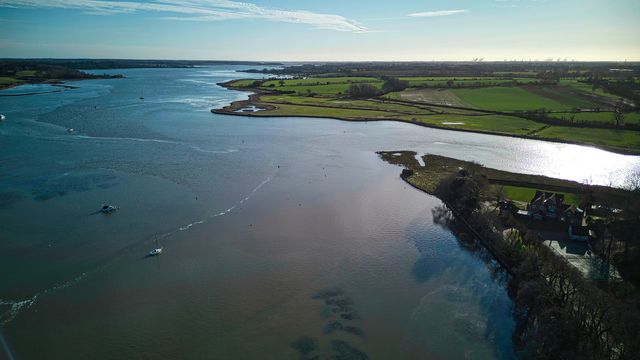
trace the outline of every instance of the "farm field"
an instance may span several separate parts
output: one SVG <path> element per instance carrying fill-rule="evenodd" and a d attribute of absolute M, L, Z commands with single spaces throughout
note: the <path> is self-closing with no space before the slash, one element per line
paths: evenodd
<path fill-rule="evenodd" d="M 349 97 L 349 87 L 355 83 L 368 83 L 382 92 L 385 79 L 367 76 L 335 76 L 262 80 L 248 79 L 233 81 L 229 85 L 240 88 L 259 88 L 260 94 L 250 104 L 267 109 L 253 113 L 242 113 L 247 116 L 302 116 L 338 118 L 348 120 L 398 120 L 442 128 L 529 137 L 594 145 L 618 151 L 636 153 L 640 152 L 640 132 L 630 129 L 584 128 L 586 122 L 613 123 L 613 98 L 601 90 L 592 92 L 589 86 L 574 79 L 562 80 L 559 85 L 540 84 L 537 77 L 514 78 L 528 84 L 513 86 L 513 80 L 496 77 L 399 77 L 409 86 L 401 91 L 382 93 L 372 98 L 357 99 Z M 548 118 L 566 121 L 568 126 L 555 126 L 541 120 L 526 118 L 525 111 L 546 109 Z M 640 113 L 625 113 L 624 124 L 640 125 Z M 446 84 L 449 80 L 460 83 L 477 84 L 468 87 Z M 234 112 L 238 107 L 229 106 L 225 111 Z M 514 113 L 514 116 L 486 112 Z M 573 124 L 568 120 L 574 115 Z"/>
<path fill-rule="evenodd" d="M 558 102 L 573 108 L 590 109 L 596 107 L 606 107 L 608 104 L 603 101 L 597 103 L 583 95 L 579 92 L 569 87 L 561 86 L 528 86 L 523 88 L 532 93 Z"/>
<path fill-rule="evenodd" d="M 376 88 L 381 89 L 383 81 L 375 78 L 361 77 L 345 77 L 343 78 L 315 78 L 299 79 L 271 80 L 265 81 L 260 87 L 266 90 L 272 90 L 281 92 L 294 93 L 301 95 L 314 94 L 324 96 L 331 96 L 346 95 L 351 84 L 356 83 L 368 83 Z"/>
<path fill-rule="evenodd" d="M 15 84 L 20 82 L 21 81 L 13 77 L 0 77 L 0 86 L 6 86 Z"/>
<path fill-rule="evenodd" d="M 601 111 L 599 112 L 581 112 L 574 114 L 568 112 L 564 113 L 556 113 L 552 114 L 553 117 L 560 119 L 565 118 L 566 120 L 570 119 L 570 116 L 575 115 L 574 121 L 576 122 L 585 121 L 594 122 L 611 123 L 615 123 L 614 118 L 614 113 L 610 111 Z M 640 125 L 640 112 L 632 112 L 624 114 L 624 123 L 629 124 L 636 124 Z"/>
<path fill-rule="evenodd" d="M 567 86 L 585 93 L 590 94 L 596 95 L 617 100 L 617 99 L 621 98 L 619 96 L 606 92 L 601 89 L 597 89 L 593 90 L 591 85 L 579 81 L 574 79 L 561 79 L 558 84 L 562 86 Z"/>
<path fill-rule="evenodd" d="M 383 111 L 368 110 L 344 108 L 334 108 L 315 106 L 296 105 L 286 104 L 277 104 L 276 108 L 272 110 L 253 113 L 256 116 L 271 116 L 275 115 L 290 116 L 307 116 L 324 117 L 343 118 L 351 120 L 370 120 L 394 117 L 393 114 Z"/>
<path fill-rule="evenodd" d="M 32 77 L 36 76 L 37 72 L 36 70 L 23 70 L 21 71 L 17 71 L 16 74 L 17 77 Z"/>
<path fill-rule="evenodd" d="M 430 114 L 435 112 L 423 107 L 418 107 L 406 105 L 386 103 L 368 100 L 358 100 L 343 98 L 337 99 L 329 98 L 288 95 L 262 95 L 261 101 L 269 103 L 283 103 L 303 105 L 311 105 L 346 108 L 356 108 L 373 110 L 377 110 L 416 114 Z"/>
<path fill-rule="evenodd" d="M 270 116 L 277 115 L 329 117 L 334 118 L 344 118 L 350 120 L 378 120 L 382 119 L 399 120 L 430 125 L 442 128 L 458 129 L 481 132 L 488 132 L 515 135 L 524 135 L 540 128 L 542 125 L 533 121 L 516 117 L 496 115 L 473 116 L 456 114 L 435 114 L 428 111 L 412 114 L 393 111 L 382 107 L 377 110 L 373 108 L 369 109 L 339 108 L 318 106 L 314 104 L 296 104 L 274 103 L 266 101 L 264 103 L 277 107 L 272 110 L 251 113 L 250 116 Z M 373 106 L 386 104 L 371 102 Z"/>
<path fill-rule="evenodd" d="M 227 86 L 232 87 L 243 88 L 252 87 L 253 85 L 256 81 L 255 79 L 239 79 L 241 80 L 236 80 L 226 83 Z"/>
<path fill-rule="evenodd" d="M 430 117 L 422 117 L 417 119 L 418 121 L 445 128 L 469 130 L 467 131 L 499 133 L 510 135 L 525 135 L 542 127 L 542 125 L 533 121 L 516 117 L 497 115 L 471 116 L 444 114 L 442 115 L 434 115 Z"/>
<path fill-rule="evenodd" d="M 348 84 L 355 83 L 370 82 L 375 83 L 382 82 L 381 80 L 373 77 L 319 77 L 315 78 L 293 79 L 283 79 L 283 86 L 310 86 L 314 85 L 337 84 Z M 262 87 L 280 86 L 280 80 L 268 80 L 263 83 Z"/>
<path fill-rule="evenodd" d="M 399 100 L 417 102 L 421 102 L 444 105 L 445 106 L 459 106 L 463 107 L 467 105 L 449 89 L 418 89 L 410 88 L 399 92 L 393 92 L 385 95 L 384 97 L 395 100 Z"/>
<path fill-rule="evenodd" d="M 540 79 L 530 78 L 515 78 L 511 79 L 505 78 L 493 78 L 489 77 L 487 78 L 465 77 L 401 77 L 400 80 L 407 81 L 409 87 L 450 87 L 463 87 L 488 86 L 512 84 L 514 85 L 519 84 L 526 84 L 538 82 Z"/>
<path fill-rule="evenodd" d="M 473 107 L 498 111 L 516 111 L 533 110 L 542 108 L 556 110 L 570 110 L 573 106 L 541 96 L 520 87 L 485 87 L 487 88 L 469 89 L 452 89 L 453 94 L 457 96 L 463 102 Z"/>
<path fill-rule="evenodd" d="M 535 134 L 540 137 L 545 138 L 569 141 L 594 145 L 603 145 L 621 149 L 635 149 L 635 153 L 639 152 L 640 146 L 640 132 L 630 130 L 608 129 L 586 128 L 581 128 L 565 126 L 551 126 Z"/>

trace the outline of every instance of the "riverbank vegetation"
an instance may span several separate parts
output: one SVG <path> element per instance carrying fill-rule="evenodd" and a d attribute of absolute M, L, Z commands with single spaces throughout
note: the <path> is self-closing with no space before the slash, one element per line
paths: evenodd
<path fill-rule="evenodd" d="M 282 78 L 237 80 L 222 84 L 227 87 L 252 91 L 256 93 L 250 100 L 238 102 L 213 112 L 250 116 L 299 116 L 326 117 L 357 121 L 396 120 L 432 127 L 591 145 L 623 153 L 640 154 L 640 80 L 640 66 L 632 64 L 622 70 L 613 64 L 593 63 L 559 64 L 549 63 L 498 64 L 464 63 L 425 64 L 421 63 L 394 63 L 382 64 L 351 63 L 292 66 L 277 70 L 254 70 L 254 72 L 274 73 L 288 76 Z M 255 107 L 262 111 L 242 111 L 247 107 Z"/>
<path fill-rule="evenodd" d="M 635 359 L 640 348 L 640 296 L 638 292 L 640 270 L 636 264 L 640 261 L 640 245 L 636 238 L 640 217 L 640 188 L 637 177 L 630 179 L 629 189 L 616 189 L 600 186 L 590 186 L 569 181 L 507 172 L 486 168 L 474 163 L 433 155 L 424 155 L 424 166 L 419 165 L 414 152 L 379 152 L 384 161 L 404 167 L 402 178 L 413 186 L 440 198 L 447 206 L 434 210 L 434 221 L 455 231 L 467 249 L 473 249 L 475 243 L 491 255 L 487 259 L 497 261 L 509 274 L 509 293 L 514 302 L 514 314 L 516 326 L 513 336 L 520 357 L 526 359 Z M 594 252 L 601 258 L 627 268 L 621 269 L 622 279 L 597 281 L 589 279 L 565 258 L 557 254 L 526 217 L 516 217 L 509 209 L 507 196 L 528 196 L 522 192 L 533 187 L 547 191 L 563 191 L 583 208 L 595 209 L 592 216 L 600 219 L 593 222 L 594 230 L 600 224 L 605 227 L 598 239 L 589 240 Z M 612 257 L 610 248 L 613 242 L 621 251 Z M 505 192 L 503 186 L 513 187 Z M 605 235 L 610 231 L 616 235 Z"/>

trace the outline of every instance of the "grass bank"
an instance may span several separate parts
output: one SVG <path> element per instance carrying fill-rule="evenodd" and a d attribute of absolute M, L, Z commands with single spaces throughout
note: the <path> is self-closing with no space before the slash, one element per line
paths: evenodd
<path fill-rule="evenodd" d="M 596 128 L 589 125 L 606 123 L 605 118 L 613 116 L 613 112 L 604 110 L 597 115 L 590 111 L 575 111 L 578 106 L 605 106 L 610 99 L 591 94 L 582 96 L 565 85 L 554 87 L 549 85 L 497 86 L 492 83 L 500 78 L 456 78 L 456 81 L 473 81 L 485 87 L 434 88 L 410 87 L 403 91 L 385 91 L 385 82 L 375 77 L 328 77 L 322 78 L 279 79 L 264 80 L 244 79 L 220 84 L 228 88 L 253 91 L 254 95 L 247 101 L 241 101 L 211 112 L 234 115 L 264 117 L 284 117 L 288 116 L 329 118 L 353 121 L 373 121 L 390 120 L 443 129 L 474 132 L 566 143 L 589 145 L 618 153 L 640 155 L 640 128 L 615 127 L 611 122 Z M 349 89 L 354 84 L 366 84 L 380 91 L 380 96 L 356 99 L 349 97 Z M 409 86 L 420 86 L 425 82 L 436 84 L 445 84 L 454 78 L 400 78 Z M 546 109 L 548 121 L 529 117 L 527 112 L 540 108 Z M 636 113 L 630 113 L 625 115 L 631 125 L 638 121 Z M 257 108 L 261 111 L 242 111 L 248 107 Z M 592 101 L 594 95 L 599 102 Z M 596 118 L 602 121 L 591 121 Z"/>

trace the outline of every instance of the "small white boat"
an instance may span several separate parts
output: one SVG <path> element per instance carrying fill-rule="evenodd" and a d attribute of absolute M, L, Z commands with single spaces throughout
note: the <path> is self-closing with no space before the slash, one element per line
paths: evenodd
<path fill-rule="evenodd" d="M 155 240 L 156 244 L 156 248 L 152 249 L 154 250 L 149 251 L 148 256 L 155 256 L 159 255 L 163 252 L 163 248 L 159 245 L 158 240 L 158 239 Z"/>
<path fill-rule="evenodd" d="M 68 133 L 72 133 L 76 131 L 72 128 L 68 128 L 67 131 Z"/>
<path fill-rule="evenodd" d="M 6 117 L 4 114 L 0 114 L 0 121 L 4 121 L 6 118 Z"/>
<path fill-rule="evenodd" d="M 103 205 L 100 210 L 100 212 L 107 214 L 111 213 L 117 210 L 118 209 L 114 206 L 110 205 Z"/>

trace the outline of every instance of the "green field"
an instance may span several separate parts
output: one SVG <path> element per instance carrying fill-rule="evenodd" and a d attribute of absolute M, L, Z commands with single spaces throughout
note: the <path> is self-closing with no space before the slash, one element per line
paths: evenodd
<path fill-rule="evenodd" d="M 602 111 L 600 112 L 580 112 L 575 114 L 569 113 L 553 113 L 552 117 L 560 119 L 564 118 L 564 119 L 568 121 L 572 115 L 575 115 L 574 121 L 576 122 L 585 121 L 594 122 L 611 123 L 615 123 L 614 118 L 614 112 Z M 640 124 L 640 112 L 633 112 L 624 114 L 624 123 L 631 124 Z"/>
<path fill-rule="evenodd" d="M 342 108 L 330 108 L 314 106 L 295 105 L 285 104 L 278 104 L 276 109 L 266 112 L 258 112 L 253 114 L 257 116 L 270 115 L 295 116 L 303 116 L 326 117 L 343 118 L 353 120 L 371 120 L 387 118 L 394 118 L 393 114 L 389 114 L 388 112 L 380 111 Z"/>
<path fill-rule="evenodd" d="M 406 105 L 387 103 L 369 100 L 358 100 L 345 98 L 312 97 L 283 94 L 281 95 L 262 95 L 261 101 L 272 103 L 282 103 L 302 105 L 311 105 L 346 108 L 356 108 L 370 110 L 378 110 L 414 114 L 430 114 L 434 112 L 429 109 Z"/>
<path fill-rule="evenodd" d="M 384 82 L 378 79 L 369 77 L 342 77 L 340 78 L 315 78 L 299 79 L 271 80 L 264 82 L 260 87 L 266 90 L 270 90 L 293 93 L 300 95 L 305 95 L 312 94 L 324 96 L 343 96 L 348 94 L 349 87 L 354 83 L 368 83 L 377 88 L 381 89 Z"/>
<path fill-rule="evenodd" d="M 540 96 L 551 99 L 573 108 L 588 109 L 596 107 L 602 107 L 605 105 L 599 104 L 595 104 L 592 99 L 569 87 L 563 86 L 529 86 L 525 88 L 526 90 Z"/>
<path fill-rule="evenodd" d="M 515 117 L 498 115 L 472 116 L 445 114 L 440 115 L 435 115 L 427 117 L 419 117 L 415 120 L 419 122 L 430 124 L 445 128 L 460 129 L 479 132 L 488 132 L 505 134 L 510 135 L 524 135 L 532 131 L 540 128 L 541 124 L 535 122 L 530 120 Z"/>
<path fill-rule="evenodd" d="M 610 110 L 611 96 L 604 98 L 596 91 L 585 95 L 585 84 L 573 80 L 564 80 L 562 85 L 485 86 L 479 88 L 445 87 L 447 80 L 470 83 L 474 82 L 513 81 L 494 77 L 481 78 L 459 77 L 419 77 L 405 78 L 411 86 L 427 83 L 435 86 L 419 88 L 410 87 L 402 91 L 384 94 L 376 99 L 349 99 L 348 88 L 354 83 L 368 83 L 381 89 L 385 81 L 372 77 L 325 77 L 319 78 L 260 80 L 259 88 L 268 92 L 260 94 L 259 99 L 253 101 L 254 105 L 268 109 L 254 113 L 243 113 L 249 116 L 304 116 L 337 118 L 349 120 L 397 120 L 449 129 L 505 134 L 593 145 L 619 151 L 636 153 L 640 152 L 640 131 L 550 125 L 516 116 L 490 114 L 469 109 L 460 109 L 451 107 L 470 108 L 501 112 L 521 112 L 543 108 L 550 112 L 547 116 L 568 121 L 574 109 L 588 109 L 601 108 L 601 112 L 584 111 L 576 112 L 574 123 L 590 121 L 613 122 L 613 114 Z M 254 87 L 256 79 L 244 79 L 230 83 L 235 87 Z M 630 113 L 625 115 L 625 123 L 640 124 L 640 113 Z M 537 81 L 537 78 L 521 78 L 530 81 Z"/>
<path fill-rule="evenodd" d="M 629 130 L 608 129 L 586 128 L 580 128 L 564 126 L 552 126 L 537 133 L 538 136 L 545 138 L 569 141 L 595 145 L 601 145 L 613 147 L 619 149 L 634 149 L 636 153 L 640 152 L 640 132 Z"/>
<path fill-rule="evenodd" d="M 566 104 L 538 95 L 519 87 L 485 87 L 487 88 L 469 89 L 452 89 L 452 92 L 465 103 L 473 107 L 484 109 L 499 111 L 512 111 L 533 110 L 542 108 L 556 110 L 570 110 L 573 106 Z"/>
<path fill-rule="evenodd" d="M 542 190 L 539 189 L 506 185 L 505 186 L 493 185 L 497 188 L 503 187 L 505 197 L 510 200 L 528 203 L 532 200 L 537 190 Z M 580 205 L 581 199 L 580 195 L 576 194 L 568 193 L 559 193 L 565 195 L 564 202 L 565 204 L 576 205 L 576 206 Z"/>
<path fill-rule="evenodd" d="M 426 124 L 443 128 L 460 129 L 482 132 L 491 132 L 516 135 L 523 135 L 540 128 L 542 125 L 533 121 L 515 117 L 495 115 L 473 116 L 450 114 L 435 114 L 427 110 L 406 106 L 402 106 L 398 109 L 395 104 L 387 104 L 370 101 L 360 101 L 356 103 L 359 108 L 347 107 L 331 107 L 335 101 L 326 99 L 320 103 L 314 103 L 307 101 L 313 98 L 305 98 L 306 102 L 296 103 L 287 103 L 277 102 L 277 95 L 272 95 L 268 98 L 264 99 L 266 104 L 275 105 L 277 109 L 249 114 L 255 116 L 274 115 L 309 116 L 337 118 L 343 118 L 351 120 L 378 120 L 382 119 L 399 120 Z"/>
<path fill-rule="evenodd" d="M 283 86 L 306 86 L 317 85 L 340 84 L 362 83 L 365 82 L 381 82 L 381 80 L 376 78 L 370 77 L 328 77 L 326 78 L 316 78 L 294 79 L 283 79 L 284 83 Z M 280 80 L 268 80 L 263 83 L 262 87 L 268 87 L 272 85 L 279 87 L 280 85 Z"/>
<path fill-rule="evenodd" d="M 9 85 L 15 84 L 20 82 L 19 80 L 13 77 L 0 77 L 0 85 L 6 86 Z"/>
<path fill-rule="evenodd" d="M 449 89 L 436 89 L 414 88 L 410 88 L 399 92 L 392 92 L 384 95 L 383 97 L 393 100 L 399 100 L 415 102 L 419 102 L 449 106 L 459 106 L 461 107 L 468 106 Z"/>
<path fill-rule="evenodd" d="M 510 84 L 516 85 L 516 83 L 525 84 L 533 83 L 538 81 L 538 79 L 532 78 L 516 78 L 512 79 L 502 78 L 493 78 L 489 77 L 487 78 L 465 77 L 402 77 L 399 79 L 406 81 L 409 87 L 448 87 L 448 81 L 452 81 L 451 87 L 461 87 L 490 86 Z"/>
<path fill-rule="evenodd" d="M 16 72 L 16 76 L 19 77 L 32 77 L 36 76 L 37 72 L 36 70 L 24 70 Z"/>
<path fill-rule="evenodd" d="M 253 87 L 253 84 L 257 81 L 254 79 L 243 79 L 239 80 L 235 80 L 228 83 L 229 86 L 243 88 L 249 87 Z"/>
<path fill-rule="evenodd" d="M 600 89 L 593 90 L 591 85 L 579 81 L 575 79 L 560 79 L 559 85 L 563 86 L 567 86 L 579 91 L 590 94 L 601 96 L 606 98 L 615 99 L 619 99 L 620 97 L 616 95 L 606 92 Z"/>

